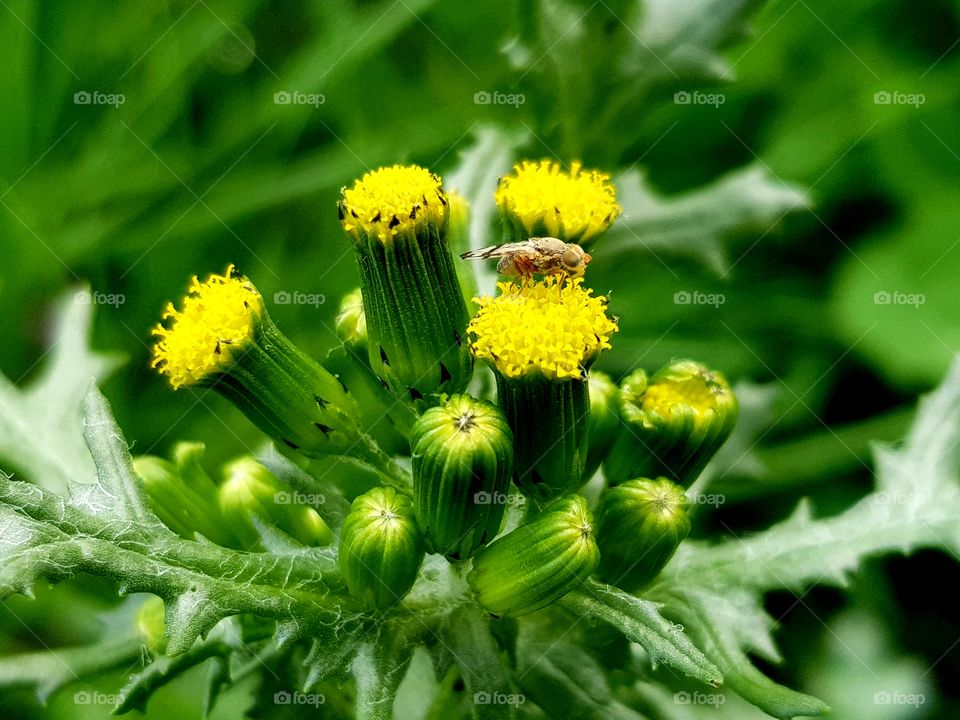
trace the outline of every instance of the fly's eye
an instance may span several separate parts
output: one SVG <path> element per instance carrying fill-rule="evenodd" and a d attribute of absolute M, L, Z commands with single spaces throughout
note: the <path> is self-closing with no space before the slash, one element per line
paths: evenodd
<path fill-rule="evenodd" d="M 571 268 L 578 268 L 582 263 L 582 255 L 576 248 L 567 248 L 562 255 L 562 261 L 565 266 Z"/>

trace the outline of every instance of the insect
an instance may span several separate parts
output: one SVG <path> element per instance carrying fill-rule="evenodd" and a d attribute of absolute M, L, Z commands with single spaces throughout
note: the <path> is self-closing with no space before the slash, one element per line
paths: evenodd
<path fill-rule="evenodd" d="M 579 277 L 583 275 L 587 265 L 593 258 L 578 245 L 573 243 L 566 243 L 556 238 L 548 237 L 535 237 L 524 241 L 502 244 L 464 253 L 459 257 L 472 260 L 481 259 L 499 258 L 497 269 L 501 275 L 526 277 L 536 274 L 549 275 L 553 274 L 572 277 Z"/>

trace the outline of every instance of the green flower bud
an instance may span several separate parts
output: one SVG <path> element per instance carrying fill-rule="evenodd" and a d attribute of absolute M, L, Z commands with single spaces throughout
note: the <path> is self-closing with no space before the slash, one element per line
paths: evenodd
<path fill-rule="evenodd" d="M 192 540 L 199 533 L 216 544 L 227 547 L 237 547 L 238 539 L 232 532 L 217 503 L 218 488 L 199 464 L 206 447 L 201 443 L 180 442 L 174 447 L 174 463 L 155 456 L 140 456 L 133 459 L 133 469 L 141 479 L 152 508 L 161 521 L 180 536 Z"/>
<path fill-rule="evenodd" d="M 590 411 L 587 436 L 589 444 L 587 458 L 582 477 L 587 481 L 593 476 L 608 453 L 616 437 L 619 426 L 619 389 L 610 377 L 603 372 L 591 371 L 588 380 Z"/>
<path fill-rule="evenodd" d="M 345 295 L 341 302 L 338 314 L 335 321 L 335 327 L 337 334 L 344 343 L 365 347 L 367 343 L 367 329 L 362 296 L 360 288 L 356 289 Z"/>
<path fill-rule="evenodd" d="M 584 498 L 578 495 L 569 495 L 553 501 L 530 521 L 495 541 L 478 552 L 474 559 L 474 566 L 467 579 L 478 603 L 496 616 L 518 616 L 546 607 L 564 595 L 594 572 L 599 562 L 599 551 L 592 533 L 592 520 Z"/>
<path fill-rule="evenodd" d="M 663 477 L 653 480 L 642 478 L 628 481 L 603 493 L 596 511 L 597 525 L 597 541 L 601 555 L 598 574 L 606 582 L 617 586 L 629 592 L 636 592 L 653 580 L 667 563 L 691 529 L 687 499 L 682 487 Z"/>
<path fill-rule="evenodd" d="M 305 546 L 318 546 L 330 544 L 333 540 L 333 533 L 313 508 L 293 502 L 296 496 L 265 467 L 251 457 L 242 457 L 224 467 L 224 482 L 220 489 L 219 498 L 221 508 L 241 542 L 241 549 L 257 551 L 263 550 L 260 534 L 253 520 L 254 515 L 262 522 L 274 526 Z"/>
<path fill-rule="evenodd" d="M 513 435 L 501 411 L 493 405 L 465 395 L 455 395 L 439 406 L 428 409 L 415 424 L 411 437 L 414 501 L 414 508 L 428 551 L 443 554 L 454 560 L 467 558 L 498 534 L 503 518 L 513 470 Z"/>
<path fill-rule="evenodd" d="M 624 381 L 620 394 L 620 412 L 623 423 L 617 438 L 604 463 L 604 473 L 612 485 L 631 478 L 666 476 L 687 487 L 692 483 L 732 432 L 738 413 L 738 402 L 725 378 L 701 364 L 688 360 L 679 360 L 667 365 L 648 379 L 644 371 L 636 371 Z"/>
<path fill-rule="evenodd" d="M 163 655 L 166 651 L 167 641 L 163 600 L 156 596 L 149 596 L 137 611 L 135 618 L 136 629 L 150 652 L 155 656 Z"/>
<path fill-rule="evenodd" d="M 380 487 L 369 491 L 354 500 L 341 529 L 338 563 L 350 592 L 369 607 L 387 610 L 401 600 L 412 587 L 424 555 L 424 542 L 415 519 L 411 500 L 393 489 Z"/>
<path fill-rule="evenodd" d="M 352 237 L 358 260 L 368 336 L 368 353 L 372 369 L 399 395 L 414 401 L 434 393 L 463 391 L 472 374 L 472 359 L 465 339 L 468 316 L 447 239 L 449 204 L 439 177 L 418 166 L 395 166 L 366 173 L 351 189 L 344 189 L 338 207 L 342 227 Z"/>

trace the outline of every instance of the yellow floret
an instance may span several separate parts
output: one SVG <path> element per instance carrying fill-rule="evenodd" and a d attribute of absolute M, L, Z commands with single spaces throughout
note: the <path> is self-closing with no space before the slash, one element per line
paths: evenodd
<path fill-rule="evenodd" d="M 520 285 L 506 282 L 498 284 L 501 294 L 496 297 L 483 297 L 473 299 L 481 307 L 467 329 L 473 334 L 472 350 L 477 358 L 491 360 L 502 375 L 514 378 L 536 372 L 556 380 L 582 377 L 584 368 L 603 350 L 610 347 L 609 338 L 619 328 L 606 314 L 607 298 L 593 295 L 591 290 L 582 288 L 582 279 L 567 280 L 548 276 L 543 282 L 526 281 Z"/>
<path fill-rule="evenodd" d="M 441 230 L 445 225 L 448 215 L 448 203 L 440 178 L 422 167 L 414 165 L 407 166 L 395 165 L 369 172 L 355 182 L 353 188 L 343 190 L 340 205 L 340 217 L 343 228 L 357 239 L 363 234 L 387 243 L 400 233 L 417 232 L 431 223 Z"/>
<path fill-rule="evenodd" d="M 264 311 L 262 297 L 250 281 L 241 275 L 230 264 L 223 275 L 212 274 L 202 283 L 195 275 L 179 310 L 169 303 L 162 317 L 166 324 L 162 322 L 152 332 L 159 338 L 154 347 L 152 366 L 167 377 L 173 389 L 194 384 L 231 363 L 233 355 L 247 344 L 253 337 L 254 324 Z"/>
<path fill-rule="evenodd" d="M 525 161 L 514 166 L 514 174 L 502 178 L 496 193 L 496 201 L 502 213 L 507 214 L 524 227 L 529 236 L 541 231 L 544 226 L 548 235 L 570 242 L 585 242 L 606 230 L 622 210 L 616 199 L 616 191 L 608 175 L 594 170 L 582 171 L 580 162 L 573 162 L 568 173 L 556 162 L 545 160 L 538 162 Z"/>

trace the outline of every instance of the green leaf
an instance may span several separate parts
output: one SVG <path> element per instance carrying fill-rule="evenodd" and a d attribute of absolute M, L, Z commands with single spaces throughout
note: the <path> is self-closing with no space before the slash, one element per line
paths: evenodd
<path fill-rule="evenodd" d="M 121 362 L 119 356 L 91 352 L 87 341 L 92 319 L 92 307 L 89 290 L 79 290 L 61 300 L 62 309 L 52 343 L 39 376 L 21 390 L 0 373 L 0 462 L 22 473 L 46 489 L 65 495 L 71 482 L 95 482 L 96 470 L 82 436 L 83 403 L 91 382 L 105 380 Z"/>
<path fill-rule="evenodd" d="M 864 558 L 891 552 L 906 553 L 921 547 L 941 548 L 956 555 L 960 550 L 960 468 L 957 461 L 960 438 L 960 359 L 937 391 L 922 400 L 913 427 L 902 447 L 880 447 L 876 449 L 877 489 L 837 516 L 815 519 L 808 502 L 802 502 L 790 518 L 759 534 L 714 545 L 698 542 L 685 543 L 647 596 L 664 603 L 668 615 L 680 621 L 722 671 L 727 685 L 776 718 L 823 714 L 826 704 L 773 683 L 752 666 L 746 653 L 754 652 L 770 661 L 780 660 L 770 633 L 774 624 L 762 609 L 763 592 L 774 589 L 798 592 L 812 584 L 844 585 Z"/>
<path fill-rule="evenodd" d="M 394 700 L 398 689 L 412 658 L 416 646 L 414 637 L 421 628 L 415 628 L 409 636 L 410 624 L 403 628 L 398 620 L 383 625 L 378 636 L 373 640 L 364 642 L 359 648 L 352 665 L 357 687 L 356 720 L 392 720 Z"/>
<path fill-rule="evenodd" d="M 657 604 L 628 594 L 614 587 L 591 580 L 585 583 L 584 589 L 571 592 L 559 602 L 562 606 L 579 616 L 586 616 L 609 623 L 625 634 L 628 639 L 641 645 L 647 652 L 654 669 L 662 662 L 708 685 L 719 686 L 724 681 L 719 669 L 689 640 L 680 627 L 662 617 Z"/>
<path fill-rule="evenodd" d="M 119 667 L 127 667 L 141 655 L 143 642 L 139 636 L 117 633 L 115 637 L 89 645 L 10 655 L 0 659 L 0 687 L 36 687 L 39 700 L 44 703 L 56 692 L 63 687 L 79 680 L 85 680 Z"/>
<path fill-rule="evenodd" d="M 789 213 L 806 207 L 809 201 L 800 189 L 777 180 L 759 165 L 753 165 L 732 172 L 704 187 L 671 197 L 663 197 L 653 190 L 639 171 L 631 170 L 617 181 L 618 197 L 625 213 L 597 245 L 595 253 L 597 263 L 615 262 L 628 263 L 639 254 L 659 256 L 685 256 L 697 259 L 719 274 L 727 272 L 729 264 L 726 246 L 731 239 L 749 235 L 763 235 Z"/>

